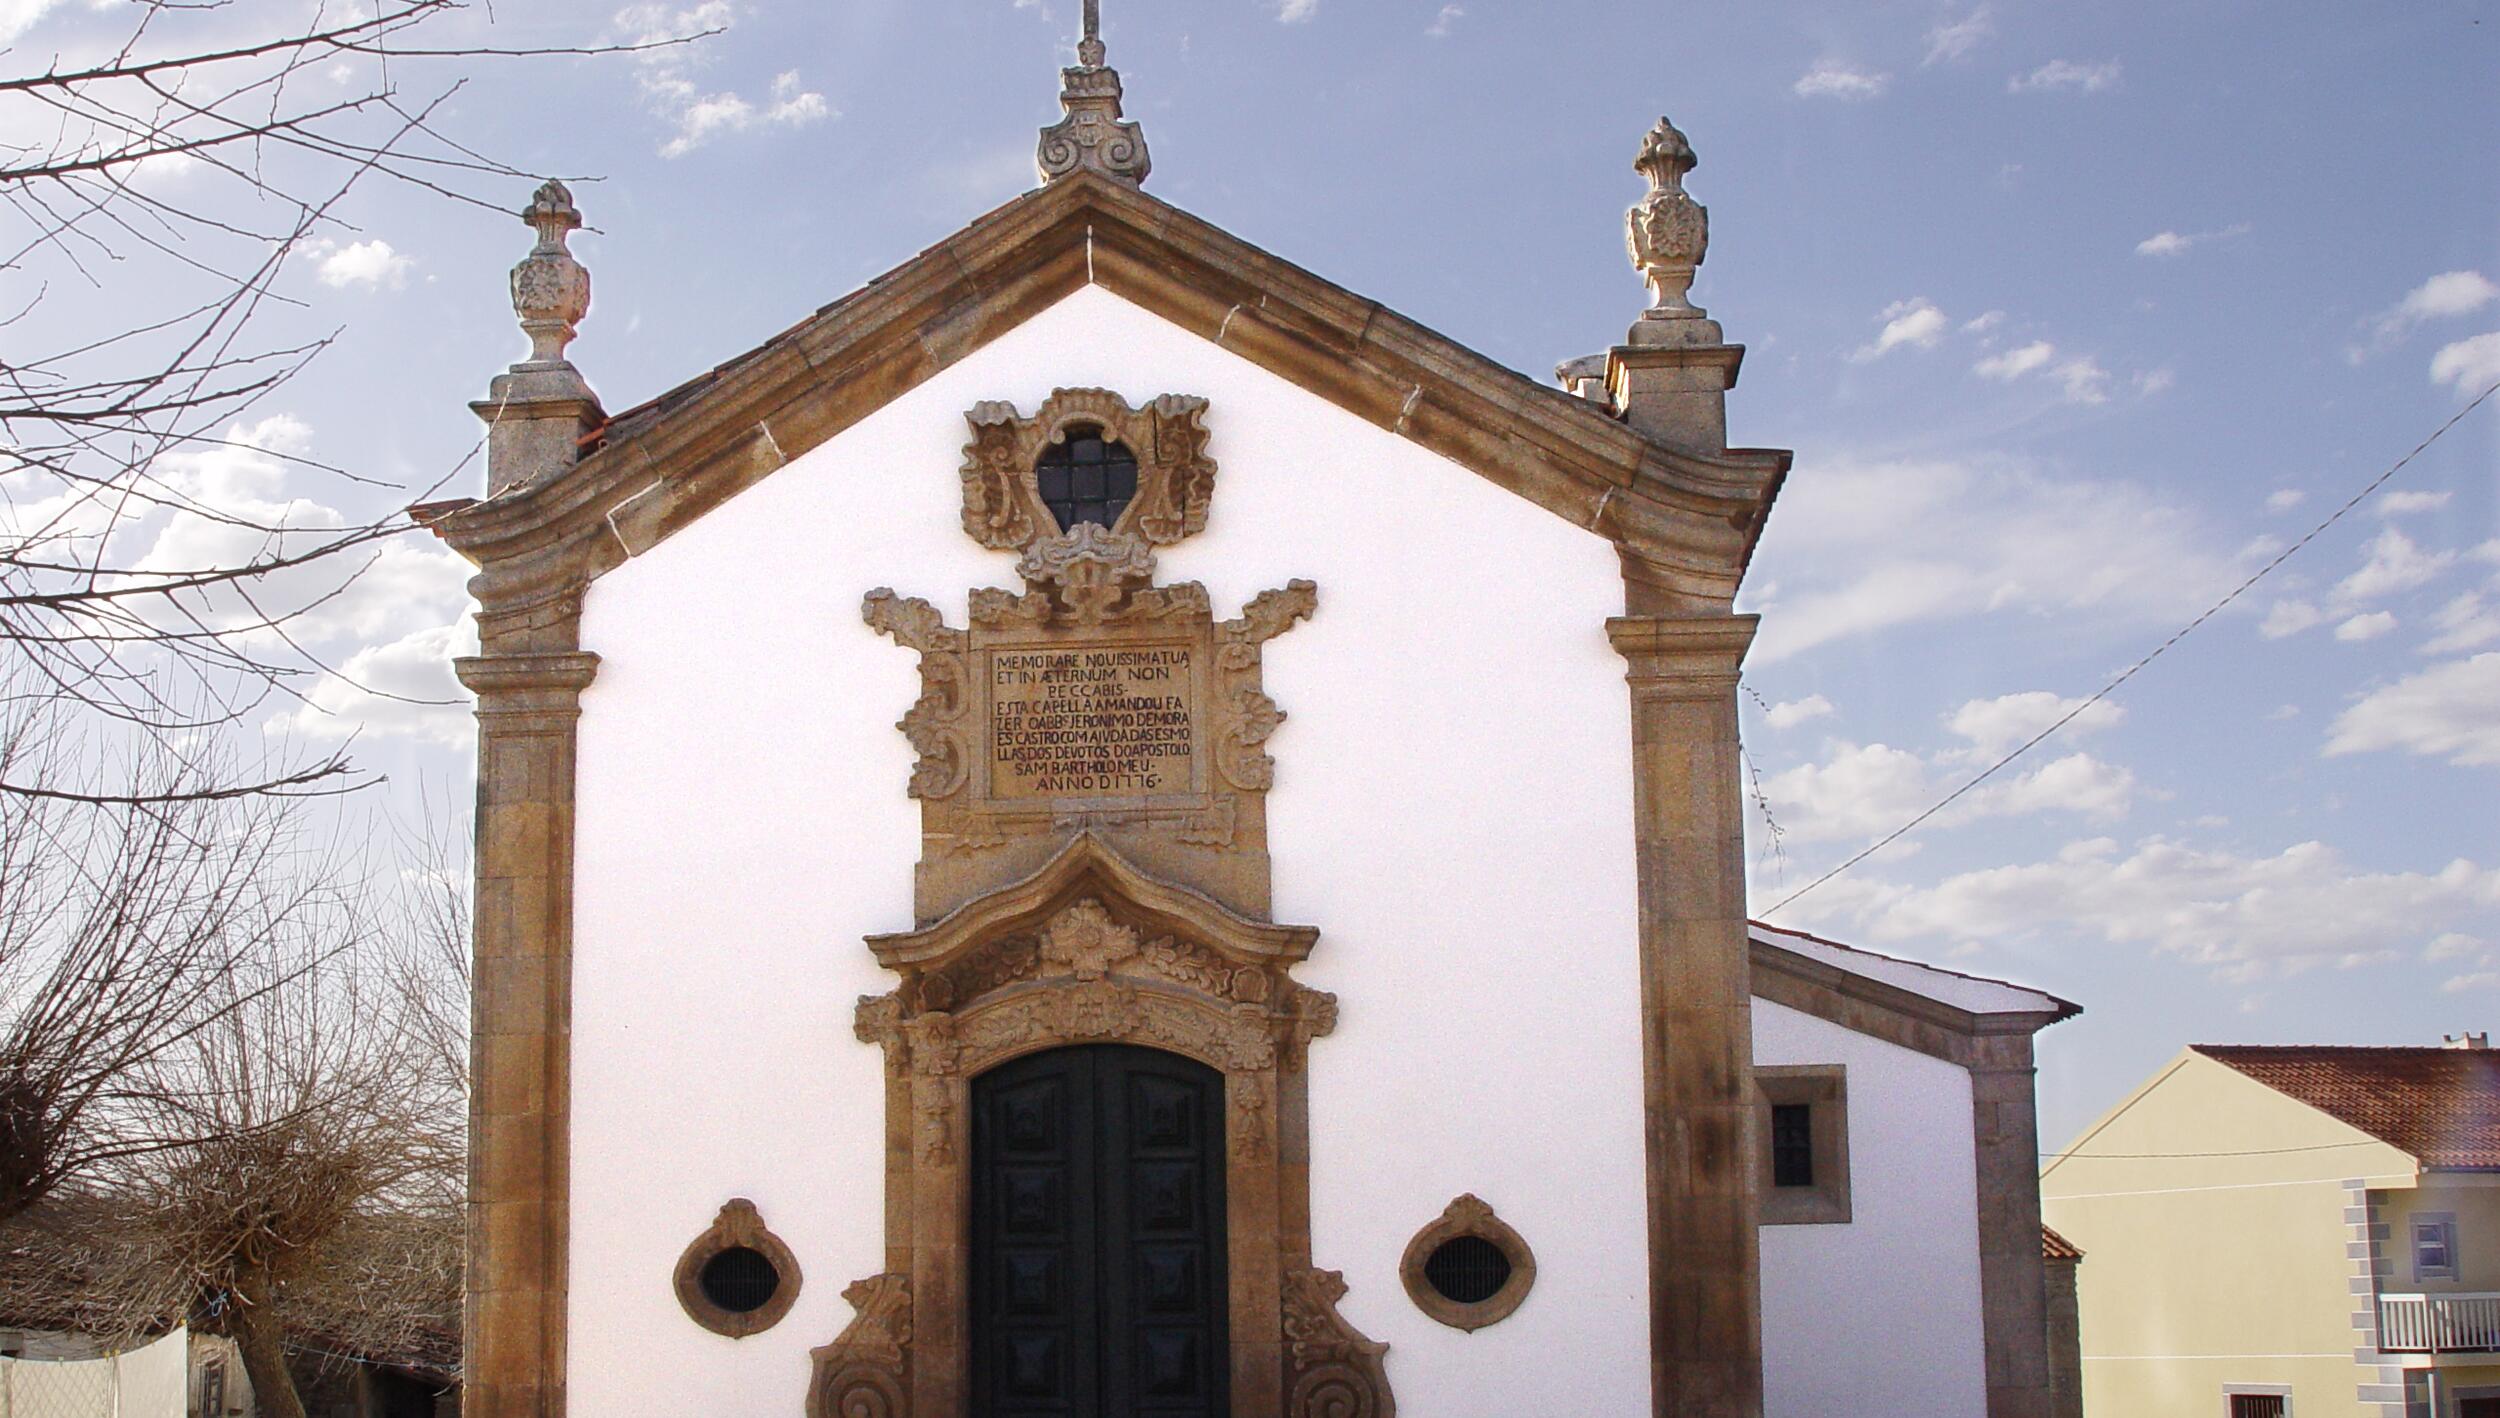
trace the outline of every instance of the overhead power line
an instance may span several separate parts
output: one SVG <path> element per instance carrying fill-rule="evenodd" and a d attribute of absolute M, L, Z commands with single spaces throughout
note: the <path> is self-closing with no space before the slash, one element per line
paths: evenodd
<path fill-rule="evenodd" d="M 2500 380 L 2486 388 L 2308 532 L 2088 698 L 1899 827 L 1764 911 L 1765 920 L 1913 831 L 2052 736 L 2096 704 L 2101 702 L 2358 507 L 2462 420 L 2500 391 Z"/>

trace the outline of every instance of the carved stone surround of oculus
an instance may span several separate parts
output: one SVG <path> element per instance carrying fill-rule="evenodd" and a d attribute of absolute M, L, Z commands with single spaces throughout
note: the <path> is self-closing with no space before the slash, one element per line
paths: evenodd
<path fill-rule="evenodd" d="M 952 628 L 929 602 L 881 588 L 865 597 L 866 622 L 921 655 L 922 693 L 898 725 L 918 753 L 908 790 L 923 806 L 924 849 L 917 877 L 919 918 L 930 921 L 982 891 L 1031 871 L 1074 831 L 1106 832 L 1145 865 L 1255 916 L 1269 909 L 1264 798 L 1276 768 L 1263 746 L 1286 717 L 1262 689 L 1262 645 L 1316 610 L 1316 587 L 1301 579 L 1254 597 L 1239 616 L 1219 622 L 1201 584 L 1157 585 L 1155 551 L 1204 529 L 1216 479 L 1204 399 L 1167 393 L 1136 407 L 1104 389 L 1059 389 L 1029 419 L 1003 401 L 973 407 L 962 475 L 964 530 L 985 547 L 1018 553 L 1022 592 L 987 587 L 970 592 L 970 626 Z M 1038 469 L 1045 456 L 1074 437 L 1116 443 L 1136 464 L 1136 489 L 1110 526 L 1087 520 L 1062 528 L 1043 495 Z"/>

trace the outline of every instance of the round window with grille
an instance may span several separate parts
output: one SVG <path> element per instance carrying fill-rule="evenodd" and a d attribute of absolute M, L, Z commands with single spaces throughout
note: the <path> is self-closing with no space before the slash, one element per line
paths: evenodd
<path fill-rule="evenodd" d="M 734 1339 L 768 1329 L 785 1315 L 796 1298 L 800 1283 L 799 1265 L 786 1246 L 765 1225 L 751 1202 L 736 1198 L 722 1208 L 712 1227 L 696 1238 L 679 1259 L 674 1278 L 677 1297 L 690 1318 L 705 1328 Z"/>
<path fill-rule="evenodd" d="M 1420 1231 L 1408 1245 L 1400 1270 L 1407 1290 L 1416 1305 L 1435 1320 L 1470 1332 L 1508 1317 L 1524 1300 L 1534 1281 L 1535 1261 L 1524 1240 L 1480 1199 L 1468 1194 L 1453 1201 L 1440 1217 Z"/>

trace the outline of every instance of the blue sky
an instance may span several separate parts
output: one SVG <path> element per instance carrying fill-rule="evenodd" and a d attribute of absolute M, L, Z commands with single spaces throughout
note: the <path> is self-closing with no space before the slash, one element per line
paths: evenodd
<path fill-rule="evenodd" d="M 1757 912 L 1891 829 L 2143 654 L 2348 497 L 2500 375 L 2499 5 L 2433 0 L 2361 11 L 2318 3 L 1640 4 L 1583 0 L 1104 0 L 1111 54 L 1154 149 L 1153 193 L 1533 375 L 1618 340 L 1644 295 L 1620 248 L 1638 138 L 1662 111 L 1692 136 L 1714 247 L 1694 294 L 1750 352 L 1729 420 L 1735 442 L 1796 448 L 1796 468 L 1762 545 L 1745 605 L 1764 614 L 1744 726 L 1782 841 L 1757 832 Z M 1777 922 L 2056 990 L 2090 1011 L 2043 1041 L 2044 1146 L 2054 1146 L 2187 1041 L 2423 1042 L 2493 1022 L 2500 979 L 2500 406 L 2485 406 L 2366 504 L 2113 698 L 1928 827 L 1787 908 Z M 510 64 L 478 72 L 445 111 L 463 142 L 577 182 L 596 302 L 573 355 L 615 409 L 757 343 L 1031 184 L 1030 151 L 1075 36 L 1075 0 L 581 5 L 557 0 L 481 30 L 508 44 L 723 28 L 699 45 L 653 57 Z M 238 430 L 244 442 L 348 464 L 421 491 L 461 464 L 478 432 L 464 406 L 521 347 L 501 285 L 527 240 L 519 223 L 376 187 L 289 279 L 307 327 L 344 326 L 342 343 Z M 413 540 L 306 630 L 367 682 L 438 696 L 462 607 L 457 567 Z M 322 744 L 358 727 L 357 756 L 406 785 L 465 773 L 463 714 L 368 700 L 337 684 L 272 730 Z M 193 475 L 248 498 L 371 514 L 386 502 L 236 449 L 203 457 Z M 0 0 L 0 26 L 22 51 L 74 46 L 100 19 L 77 0 Z"/>

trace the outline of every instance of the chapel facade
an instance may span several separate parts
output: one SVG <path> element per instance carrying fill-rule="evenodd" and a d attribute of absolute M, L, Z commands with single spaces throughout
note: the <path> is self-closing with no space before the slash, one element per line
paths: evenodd
<path fill-rule="evenodd" d="M 1127 118 L 1088 4 L 1085 38 L 1039 149 L 1040 186 L 741 357 L 613 416 L 564 353 L 590 302 L 570 193 L 549 182 L 522 215 L 540 237 L 512 280 L 531 350 L 474 409 L 489 424 L 489 495 L 417 511 L 478 568 L 480 653 L 458 663 L 480 719 L 467 1407 L 481 1418 L 658 1412 L 837 1418 L 1386 1418 L 1534 1414 L 2046 1414 L 2030 1036 L 2074 1009 L 2052 997 L 1747 923 L 1736 679 L 1756 622 L 1731 606 L 1791 457 L 1728 444 L 1724 403 L 1744 354 L 1687 295 L 1709 239 L 1686 138 L 1663 119 L 1640 145 L 1628 243 L 1653 298 L 1620 344 L 1534 381 L 1148 195 L 1146 136 Z"/>

